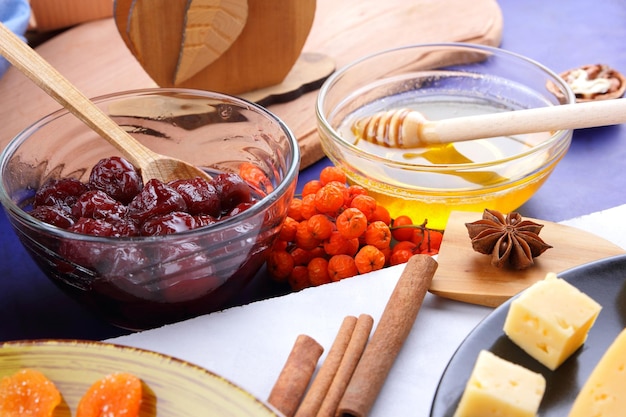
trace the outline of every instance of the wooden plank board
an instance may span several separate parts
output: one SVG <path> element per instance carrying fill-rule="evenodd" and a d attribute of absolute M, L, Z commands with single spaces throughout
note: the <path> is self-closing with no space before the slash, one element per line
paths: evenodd
<path fill-rule="evenodd" d="M 470 303 L 495 307 L 539 280 L 543 279 L 548 272 L 558 273 L 570 268 L 607 257 L 624 254 L 624 250 L 618 246 L 591 233 L 573 227 L 551 222 L 529 218 L 524 218 L 544 225 L 539 236 L 552 247 L 535 259 L 535 265 L 525 270 L 520 271 L 504 268 L 496 268 L 490 264 L 490 256 L 473 251 L 465 223 L 469 223 L 481 219 L 482 213 L 452 212 L 448 222 L 438 257 L 439 266 L 433 279 L 430 289 L 431 293 L 447 298 Z"/>
<path fill-rule="evenodd" d="M 503 23 L 500 10 L 495 0 L 418 0 L 410 2 L 403 0 L 348 0 L 340 2 L 329 0 L 318 0 L 313 25 L 303 49 L 304 53 L 322 54 L 333 59 L 338 68 L 365 55 L 385 49 L 415 43 L 453 41 L 472 42 L 499 46 Z M 63 33 L 38 47 L 39 53 L 88 96 L 92 97 L 130 89 L 155 87 L 156 83 L 149 77 L 126 47 L 114 24 L 113 17 L 79 25 Z M 28 125 L 59 107 L 57 103 L 12 67 L 0 81 L 0 146 L 4 147 L 11 138 Z M 314 108 L 317 92 L 312 90 L 287 103 L 270 105 L 269 109 L 282 119 L 292 130 L 298 138 L 302 152 L 302 169 L 324 157 L 317 135 Z"/>

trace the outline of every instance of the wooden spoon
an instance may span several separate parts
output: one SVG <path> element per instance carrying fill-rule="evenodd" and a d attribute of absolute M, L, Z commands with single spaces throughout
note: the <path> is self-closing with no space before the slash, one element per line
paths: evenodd
<path fill-rule="evenodd" d="M 127 160 L 140 170 L 145 181 L 155 178 L 167 183 L 172 180 L 200 177 L 210 180 L 210 176 L 200 169 L 183 161 L 153 152 L 140 143 L 110 118 L 98 107 L 84 95 L 45 60 L 4 25 L 0 22 L 0 53 L 17 68 L 48 94 L 102 137 L 118 149 Z"/>
<path fill-rule="evenodd" d="M 485 138 L 572 129 L 604 126 L 626 122 L 626 100 L 615 99 L 562 105 L 461 117 L 432 121 L 428 120 L 418 111 L 406 109 L 398 109 L 380 113 L 358 120 L 352 128 L 356 135 L 370 142 L 397 148 L 415 148 L 435 144 L 450 143 Z"/>

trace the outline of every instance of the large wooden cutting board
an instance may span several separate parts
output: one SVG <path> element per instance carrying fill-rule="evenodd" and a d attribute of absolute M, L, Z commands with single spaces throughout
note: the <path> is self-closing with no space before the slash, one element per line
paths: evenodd
<path fill-rule="evenodd" d="M 544 278 L 548 272 L 558 273 L 571 268 L 607 257 L 624 254 L 624 250 L 616 245 L 591 233 L 573 227 L 551 222 L 529 218 L 524 218 L 544 225 L 539 236 L 553 247 L 536 258 L 533 266 L 522 271 L 493 267 L 490 263 L 490 256 L 474 252 L 465 224 L 481 219 L 482 213 L 452 212 L 448 222 L 437 260 L 439 265 L 430 288 L 431 293 L 447 298 L 470 303 L 494 307 L 499 305 L 534 283 Z"/>
<path fill-rule="evenodd" d="M 384 1 L 374 0 L 318 0 L 313 25 L 302 52 L 309 57 L 318 54 L 332 59 L 337 68 L 365 55 L 392 47 L 425 42 L 457 41 L 499 45 L 502 31 L 502 16 L 496 0 L 388 0 Z M 92 97 L 124 90 L 156 86 L 129 51 L 118 32 L 112 18 L 82 24 L 60 34 L 37 48 L 38 52 L 88 96 Z M 0 81 L 0 146 L 4 146 L 18 132 L 41 117 L 57 109 L 59 105 L 15 69 L 10 69 Z M 304 94 L 289 102 L 269 106 L 292 130 L 298 138 L 302 152 L 302 168 L 324 157 L 316 131 L 314 108 L 316 90 Z"/>

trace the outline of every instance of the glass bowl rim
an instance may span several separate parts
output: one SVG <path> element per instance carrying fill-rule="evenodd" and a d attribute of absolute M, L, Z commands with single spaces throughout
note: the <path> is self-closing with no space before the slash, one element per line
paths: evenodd
<path fill-rule="evenodd" d="M 168 235 L 150 236 L 115 237 L 101 237 L 72 232 L 36 219 L 18 206 L 8 194 L 4 185 L 4 179 L 0 177 L 0 202 L 5 210 L 9 212 L 21 222 L 31 228 L 41 230 L 46 233 L 64 239 L 71 239 L 103 244 L 108 244 L 114 242 L 157 243 L 185 239 L 208 233 L 221 232 L 257 215 L 277 201 L 286 193 L 296 179 L 299 172 L 300 150 L 297 139 L 291 130 L 279 117 L 262 106 L 243 98 L 217 92 L 185 88 L 162 88 L 158 87 L 126 90 L 100 95 L 90 99 L 96 103 L 139 95 L 156 96 L 165 93 L 183 94 L 231 102 L 256 111 L 276 123 L 286 136 L 291 153 L 292 161 L 287 168 L 283 180 L 269 193 L 252 206 L 243 212 L 213 224 Z M 70 115 L 69 111 L 63 107 L 40 118 L 26 127 L 15 135 L 0 153 L 0 173 L 5 168 L 10 158 L 19 147 L 30 135 L 34 131 L 63 116 Z"/>
<path fill-rule="evenodd" d="M 535 60 L 520 54 L 497 47 L 487 45 L 458 42 L 434 42 L 432 43 L 420 43 L 385 49 L 366 55 L 347 64 L 335 71 L 321 86 L 315 104 L 315 112 L 318 123 L 318 128 L 329 134 L 335 144 L 359 157 L 381 164 L 392 166 L 406 170 L 433 172 L 454 170 L 456 171 L 471 170 L 479 168 L 487 168 L 514 160 L 519 160 L 532 155 L 568 138 L 570 130 L 560 130 L 553 133 L 548 139 L 526 151 L 508 157 L 480 163 L 436 164 L 429 165 L 391 160 L 363 150 L 349 142 L 336 131 L 327 120 L 323 110 L 325 98 L 331 88 L 338 80 L 352 69 L 361 65 L 369 60 L 388 54 L 392 54 L 408 50 L 428 48 L 450 48 L 472 50 L 492 55 L 501 55 L 510 59 L 522 61 L 543 72 L 551 78 L 553 82 L 561 87 L 566 94 L 566 103 L 575 103 L 575 95 L 567 83 L 557 73 Z"/>

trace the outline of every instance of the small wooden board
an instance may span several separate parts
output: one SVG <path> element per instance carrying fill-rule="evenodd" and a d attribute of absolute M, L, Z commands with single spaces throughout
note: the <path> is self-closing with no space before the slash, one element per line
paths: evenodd
<path fill-rule="evenodd" d="M 494 307 L 499 305 L 537 281 L 543 279 L 548 272 L 558 273 L 577 266 L 604 258 L 625 253 L 623 249 L 616 245 L 591 233 L 572 227 L 546 221 L 529 218 L 524 218 L 544 225 L 539 236 L 553 247 L 535 259 L 535 265 L 525 270 L 520 271 L 504 268 L 496 268 L 490 264 L 490 256 L 473 251 L 465 224 L 481 219 L 482 213 L 453 212 L 449 218 L 437 260 L 439 265 L 430 288 L 430 292 L 442 297 L 470 303 Z"/>

